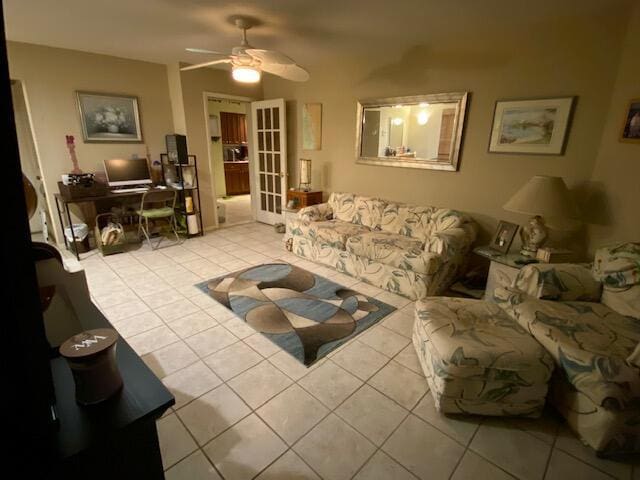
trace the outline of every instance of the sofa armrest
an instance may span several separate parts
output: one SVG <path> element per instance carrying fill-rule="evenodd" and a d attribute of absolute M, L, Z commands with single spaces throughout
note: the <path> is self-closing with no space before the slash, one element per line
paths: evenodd
<path fill-rule="evenodd" d="M 547 264 L 541 263 L 528 265 L 521 269 L 513 283 L 513 287 L 517 290 L 535 298 L 550 300 L 569 301 L 585 301 L 600 302 L 602 284 L 594 279 L 589 268 L 579 264 Z"/>
<path fill-rule="evenodd" d="M 298 219 L 307 222 L 318 221 L 322 221 L 332 219 L 333 213 L 331 206 L 327 203 L 322 203 L 303 208 L 299 210 L 298 215 Z"/>
<path fill-rule="evenodd" d="M 439 254 L 444 262 L 458 258 L 461 261 L 467 254 L 475 238 L 475 229 L 472 224 L 465 224 L 461 226 L 440 231 L 433 234 L 425 241 L 424 251 L 426 252 Z"/>

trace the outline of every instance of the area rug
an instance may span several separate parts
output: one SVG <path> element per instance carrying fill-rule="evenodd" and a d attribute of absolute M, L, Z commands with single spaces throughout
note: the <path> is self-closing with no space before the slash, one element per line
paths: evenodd
<path fill-rule="evenodd" d="M 201 289 L 230 310 L 256 330 L 306 365 L 310 365 L 388 315 L 396 309 L 392 306 L 344 287 L 325 278 L 283 261 L 275 262 L 251 267 L 198 284 Z"/>

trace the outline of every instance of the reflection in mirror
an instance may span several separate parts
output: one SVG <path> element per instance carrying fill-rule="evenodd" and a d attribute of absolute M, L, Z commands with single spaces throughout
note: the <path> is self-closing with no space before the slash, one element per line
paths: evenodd
<path fill-rule="evenodd" d="M 443 94 L 381 99 L 360 102 L 359 107 L 357 154 L 359 163 L 377 164 L 419 168 L 429 168 L 445 170 L 457 170 L 459 151 L 467 97 L 466 93 Z"/>

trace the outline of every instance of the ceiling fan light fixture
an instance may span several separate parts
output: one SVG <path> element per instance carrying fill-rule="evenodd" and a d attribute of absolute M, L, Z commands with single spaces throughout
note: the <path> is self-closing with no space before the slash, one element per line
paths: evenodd
<path fill-rule="evenodd" d="M 232 69 L 232 75 L 233 79 L 239 82 L 244 83 L 256 83 L 260 81 L 261 77 L 261 71 L 253 67 L 245 66 L 234 66 Z"/>

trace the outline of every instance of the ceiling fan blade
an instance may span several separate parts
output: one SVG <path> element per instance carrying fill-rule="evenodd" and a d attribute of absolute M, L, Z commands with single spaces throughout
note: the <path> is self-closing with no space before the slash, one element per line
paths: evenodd
<path fill-rule="evenodd" d="M 231 63 L 233 59 L 229 58 L 226 58 L 222 59 L 196 64 L 181 68 L 180 70 L 183 71 L 187 71 L 196 69 L 206 67 L 217 64 L 227 63 Z"/>
<path fill-rule="evenodd" d="M 295 65 L 295 63 L 292 59 L 285 55 L 279 52 L 273 50 L 253 49 L 246 49 L 245 52 L 253 57 L 257 58 L 263 63 L 283 65 Z"/>
<path fill-rule="evenodd" d="M 286 65 L 278 64 L 264 63 L 259 66 L 263 71 L 292 81 L 303 82 L 309 80 L 309 73 L 303 68 L 295 64 Z"/>
<path fill-rule="evenodd" d="M 186 51 L 192 53 L 202 54 L 223 55 L 227 55 L 226 53 L 222 53 L 222 52 L 205 49 L 199 48 L 194 48 L 188 47 L 190 48 L 185 48 Z"/>

